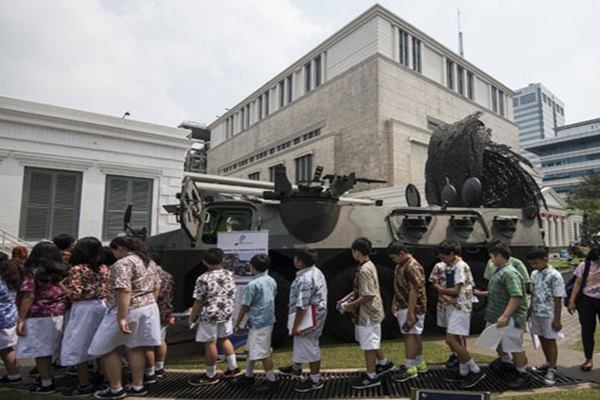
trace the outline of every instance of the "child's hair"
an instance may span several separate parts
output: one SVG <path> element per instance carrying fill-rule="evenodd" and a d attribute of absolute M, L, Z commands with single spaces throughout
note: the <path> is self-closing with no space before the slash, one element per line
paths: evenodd
<path fill-rule="evenodd" d="M 394 241 L 389 245 L 387 249 L 387 253 L 390 255 L 397 255 L 401 253 L 410 253 L 409 248 L 400 242 L 396 241 Z"/>
<path fill-rule="evenodd" d="M 367 256 L 371 254 L 372 252 L 372 244 L 370 240 L 364 237 L 362 237 L 357 239 L 352 243 L 351 248 L 353 250 L 360 252 L 362 255 Z"/>
<path fill-rule="evenodd" d="M 495 255 L 500 255 L 504 258 L 508 260 L 511 256 L 511 251 L 507 244 L 499 240 L 497 240 L 492 243 L 488 250 L 488 253 Z"/>
<path fill-rule="evenodd" d="M 110 247 L 105 245 L 102 249 L 102 264 L 109 266 L 113 265 L 117 260 L 114 255 Z"/>
<path fill-rule="evenodd" d="M 211 248 L 206 251 L 203 256 L 203 260 L 206 264 L 211 265 L 219 265 L 223 262 L 224 256 L 224 252 L 222 249 L 218 248 Z"/>
<path fill-rule="evenodd" d="M 531 261 L 534 260 L 543 260 L 547 258 L 548 257 L 548 253 L 545 247 L 535 247 L 526 254 L 526 258 Z"/>
<path fill-rule="evenodd" d="M 61 257 L 58 247 L 51 242 L 47 241 L 42 241 L 34 246 L 24 266 L 24 274 L 35 276 L 36 282 L 41 283 L 58 282 L 64 278 L 68 272 L 68 266 L 62 263 Z"/>
<path fill-rule="evenodd" d="M 26 247 L 22 246 L 15 246 L 12 250 L 12 258 L 15 259 L 20 259 L 25 260 L 28 256 L 28 251 Z"/>
<path fill-rule="evenodd" d="M 258 272 L 263 272 L 265 271 L 270 267 L 271 263 L 270 257 L 266 254 L 258 254 L 254 256 L 251 258 L 250 263 Z"/>
<path fill-rule="evenodd" d="M 437 254 L 438 254 L 451 255 L 449 254 L 461 255 L 462 250 L 461 245 L 456 242 L 451 240 L 447 240 L 440 243 L 437 248 Z"/>
<path fill-rule="evenodd" d="M 96 272 L 98 272 L 100 266 L 104 264 L 103 256 L 103 248 L 101 242 L 97 239 L 93 237 L 87 237 L 77 240 L 70 259 L 71 265 L 84 265 Z"/>
<path fill-rule="evenodd" d="M 71 246 L 72 246 L 75 241 L 74 237 L 68 234 L 62 234 L 55 236 L 52 240 L 52 242 L 57 246 L 60 251 L 64 251 L 66 250 Z"/>
<path fill-rule="evenodd" d="M 21 274 L 19 266 L 16 263 L 5 260 L 0 263 L 0 278 L 4 281 L 7 286 L 9 290 L 18 291 L 20 287 L 21 283 Z"/>
<path fill-rule="evenodd" d="M 585 260 L 586 264 L 591 264 L 591 262 L 598 262 L 600 259 L 600 247 L 592 247 L 586 256 Z"/>
<path fill-rule="evenodd" d="M 294 252 L 294 257 L 301 261 L 306 267 L 311 266 L 315 264 L 317 256 L 315 251 L 314 250 L 306 249 L 299 249 Z"/>
<path fill-rule="evenodd" d="M 125 236 L 120 236 L 115 238 L 111 241 L 109 245 L 111 249 L 115 250 L 119 247 L 123 247 L 135 254 L 141 259 L 146 267 L 148 266 L 151 259 L 149 253 L 145 244 L 139 239 L 131 237 Z"/>

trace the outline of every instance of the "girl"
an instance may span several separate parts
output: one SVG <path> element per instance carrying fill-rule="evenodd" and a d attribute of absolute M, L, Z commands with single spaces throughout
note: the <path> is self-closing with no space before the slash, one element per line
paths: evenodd
<path fill-rule="evenodd" d="M 90 382 L 88 362 L 93 359 L 87 352 L 95 333 L 99 326 L 108 308 L 105 301 L 108 295 L 108 288 L 109 268 L 103 264 L 103 251 L 101 242 L 97 239 L 92 237 L 87 237 L 77 241 L 70 258 L 71 266 L 67 278 L 60 283 L 72 304 L 63 339 L 60 362 L 61 366 L 76 366 L 80 385 L 62 394 L 66 397 L 80 397 L 92 395 L 96 390 Z"/>
<path fill-rule="evenodd" d="M 19 337 L 16 351 L 17 359 L 35 358 L 36 367 L 40 375 L 40 381 L 31 386 L 30 390 L 31 394 L 47 394 L 54 393 L 56 389 L 54 385 L 51 373 L 51 358 L 59 350 L 62 333 L 63 321 L 67 303 L 66 296 L 59 283 L 66 276 L 67 268 L 62 262 L 58 249 L 53 243 L 45 241 L 37 244 L 33 249 L 24 266 L 24 279 L 21 285 L 20 292 L 19 318 L 16 328 L 16 332 Z"/>
<path fill-rule="evenodd" d="M 22 380 L 17 366 L 16 355 L 14 348 L 17 343 L 16 327 L 17 321 L 16 293 L 20 286 L 20 270 L 15 264 L 8 261 L 5 261 L 0 264 L 0 356 L 6 368 L 6 376 L 0 378 L 0 384 L 6 384 L 13 385 L 20 384 Z"/>
<path fill-rule="evenodd" d="M 148 394 L 143 385 L 145 362 L 145 353 L 148 347 L 160 346 L 161 340 L 159 309 L 155 299 L 158 295 L 159 281 L 156 270 L 145 246 L 140 240 L 128 237 L 117 237 L 111 241 L 110 246 L 114 255 L 119 260 L 111 267 L 109 282 L 110 295 L 109 310 L 104 316 L 87 352 L 93 356 L 103 356 L 102 362 L 111 386 L 94 394 L 97 399 L 121 399 L 128 395 L 141 396 Z M 124 389 L 122 385 L 121 360 L 116 350 L 119 346 L 125 346 L 132 372 L 132 385 Z"/>

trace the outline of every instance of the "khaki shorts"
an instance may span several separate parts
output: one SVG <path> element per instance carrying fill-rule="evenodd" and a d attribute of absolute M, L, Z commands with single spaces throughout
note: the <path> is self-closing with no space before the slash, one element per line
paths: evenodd
<path fill-rule="evenodd" d="M 248 359 L 253 361 L 267 359 L 271 354 L 271 338 L 273 329 L 273 325 L 269 325 L 264 327 L 255 329 L 253 328 L 249 329 L 247 341 Z"/>

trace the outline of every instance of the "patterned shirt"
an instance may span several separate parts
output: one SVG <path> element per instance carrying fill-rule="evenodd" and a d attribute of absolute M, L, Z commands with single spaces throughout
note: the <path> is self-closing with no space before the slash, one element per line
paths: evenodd
<path fill-rule="evenodd" d="M 7 329 L 11 328 L 15 326 L 17 321 L 17 309 L 15 301 L 16 297 L 16 292 L 9 289 L 3 279 L 0 278 L 0 329 Z"/>
<path fill-rule="evenodd" d="M 198 277 L 196 283 L 193 295 L 194 299 L 202 303 L 202 307 L 199 313 L 200 321 L 215 324 L 225 322 L 232 318 L 236 290 L 236 286 L 232 272 L 221 267 L 216 269 L 209 270 Z"/>
<path fill-rule="evenodd" d="M 26 318 L 38 318 L 64 316 L 67 306 L 67 298 L 65 292 L 58 283 L 51 282 L 43 283 L 38 283 L 32 275 L 25 277 L 20 288 L 21 295 L 29 293 L 33 294 L 34 298 Z"/>
<path fill-rule="evenodd" d="M 62 282 L 62 286 L 67 289 L 67 296 L 71 302 L 101 299 L 108 299 L 108 283 L 110 274 L 110 270 L 108 266 L 104 265 L 99 266 L 98 273 L 84 265 L 77 265 L 70 268 L 67 278 Z"/>
<path fill-rule="evenodd" d="M 453 276 L 453 280 L 454 284 L 453 287 L 459 284 L 463 284 L 456 299 L 457 301 L 454 307 L 459 310 L 466 312 L 471 312 L 472 310 L 473 289 L 474 283 L 473 277 L 468 264 L 459 257 L 456 257 L 455 263 L 448 267 L 446 272 L 449 276 Z"/>
<path fill-rule="evenodd" d="M 532 295 L 531 304 L 533 316 L 548 318 L 554 316 L 554 302 L 555 298 L 562 298 L 566 297 L 565 285 L 561 273 L 549 265 L 549 266 L 541 270 L 533 270 L 531 277 L 531 289 Z"/>
<path fill-rule="evenodd" d="M 417 288 L 417 300 L 415 310 L 415 314 L 424 314 L 426 311 L 426 303 L 427 301 L 425 285 L 425 276 L 423 268 L 419 262 L 410 255 L 403 264 L 396 266 L 394 284 L 394 291 L 397 308 L 402 309 L 408 308 L 409 296 L 411 287 Z"/>
<path fill-rule="evenodd" d="M 129 308 L 134 309 L 146 306 L 156 302 L 154 295 L 154 288 L 159 284 L 159 280 L 155 263 L 151 262 L 146 267 L 141 258 L 134 254 L 129 254 L 125 257 L 120 259 L 110 267 L 109 287 L 113 292 L 109 299 L 109 305 L 113 308 L 116 304 L 114 297 L 118 289 L 129 289 L 131 293 Z"/>
<path fill-rule="evenodd" d="M 241 304 L 249 307 L 247 315 L 250 328 L 256 329 L 275 324 L 275 298 L 277 290 L 277 284 L 275 280 L 268 275 L 267 271 L 264 272 L 256 274 L 250 282 L 246 286 Z"/>
<path fill-rule="evenodd" d="M 582 292 L 585 295 L 593 298 L 600 299 L 600 263 L 592 262 L 590 266 L 589 273 Z M 576 269 L 574 273 L 577 277 L 582 278 L 584 271 L 585 266 L 585 262 L 582 262 Z"/>
<path fill-rule="evenodd" d="M 327 286 L 325 278 L 321 271 L 315 266 L 310 266 L 297 271 L 296 276 L 290 287 L 290 294 L 288 311 L 289 315 L 296 313 L 297 308 L 305 309 L 314 305 L 316 312 L 317 325 L 313 328 L 304 332 L 303 336 L 320 336 L 323 330 L 327 314 Z"/>
<path fill-rule="evenodd" d="M 497 269 L 497 271 L 491 278 L 488 285 L 489 290 L 484 318 L 487 322 L 494 323 L 504 312 L 508 303 L 512 297 L 521 297 L 520 303 L 516 310 L 512 315 L 516 329 L 524 329 L 526 320 L 527 310 L 527 301 L 524 282 L 515 267 L 510 262 Z"/>
<path fill-rule="evenodd" d="M 433 284 L 437 284 L 443 287 L 446 287 L 446 275 L 447 265 L 443 262 L 437 262 L 433 268 L 429 278 L 429 282 Z M 445 315 L 447 309 L 448 303 L 442 295 L 438 295 L 437 312 L 440 315 Z"/>
<path fill-rule="evenodd" d="M 156 265 L 157 272 L 160 282 L 160 288 L 158 297 L 156 301 L 159 309 L 161 325 L 165 326 L 170 318 L 174 308 L 173 306 L 174 288 L 174 277 L 160 266 Z"/>
<path fill-rule="evenodd" d="M 520 260 L 510 256 L 509 261 L 512 265 L 517 271 L 520 275 L 525 285 L 526 284 L 530 284 L 531 282 L 528 270 L 524 263 Z M 484 271 L 484 279 L 489 281 L 496 271 L 497 267 L 493 263 L 491 260 L 488 260 L 486 267 Z"/>
<path fill-rule="evenodd" d="M 355 299 L 366 295 L 368 299 L 357 307 L 354 317 L 356 325 L 364 326 L 369 325 L 375 325 L 379 324 L 383 321 L 385 314 L 381 297 L 380 289 L 376 267 L 371 261 L 367 261 L 359 267 L 355 275 L 353 286 L 353 293 Z"/>

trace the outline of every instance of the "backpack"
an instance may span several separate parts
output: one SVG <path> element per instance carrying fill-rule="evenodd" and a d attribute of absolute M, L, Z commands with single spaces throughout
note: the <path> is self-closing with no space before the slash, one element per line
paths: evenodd
<path fill-rule="evenodd" d="M 577 277 L 574 273 L 571 278 L 566 282 L 565 286 L 566 296 L 563 301 L 565 306 L 568 307 L 568 306 Z M 581 288 L 575 300 L 576 305 L 578 303 L 582 293 L 590 271 L 591 263 L 586 261 L 582 277 L 582 283 Z"/>

